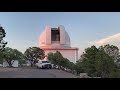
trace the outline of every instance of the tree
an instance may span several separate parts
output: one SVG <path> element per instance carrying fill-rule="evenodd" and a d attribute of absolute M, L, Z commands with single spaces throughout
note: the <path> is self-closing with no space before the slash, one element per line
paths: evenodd
<path fill-rule="evenodd" d="M 87 74 L 92 77 L 96 76 L 94 77 L 98 76 L 103 78 L 110 77 L 111 73 L 115 71 L 116 69 L 116 65 L 115 65 L 113 56 L 108 54 L 105 49 L 104 46 L 99 46 L 101 47 L 97 48 L 94 46 L 90 46 L 92 47 L 87 47 L 89 48 L 85 49 L 85 53 L 83 53 L 82 58 L 83 56 L 85 57 L 81 59 L 83 60 L 76 63 L 76 70 L 78 73 L 82 72 L 89 73 Z M 115 47 L 112 46 L 114 50 Z"/>
<path fill-rule="evenodd" d="M 105 45 L 98 48 L 100 49 L 104 49 L 105 52 L 114 59 L 115 63 L 118 59 L 119 57 L 119 48 L 117 46 L 106 44 L 108 45 Z"/>
<path fill-rule="evenodd" d="M 118 70 L 113 72 L 109 75 L 110 77 L 111 78 L 120 78 L 120 71 Z"/>
<path fill-rule="evenodd" d="M 3 39 L 6 35 L 6 33 L 2 26 L 0 26 L 0 51 L 4 50 L 5 45 L 6 47 L 7 41 L 6 43 Z"/>
<path fill-rule="evenodd" d="M 68 59 L 63 57 L 61 53 L 58 51 L 55 52 L 57 53 L 51 53 L 53 52 L 48 53 L 48 60 L 52 61 L 50 62 L 52 63 L 59 66 L 61 70 L 63 66 L 65 68 L 69 68 L 70 70 L 70 67 L 74 67 L 73 66 L 73 62 L 71 65 L 71 63 Z M 72 69 L 74 68 L 71 68 Z"/>
<path fill-rule="evenodd" d="M 95 63 L 96 63 L 96 56 L 98 52 L 98 49 L 94 46 L 88 47 L 87 49 L 85 49 L 85 51 L 82 56 L 84 56 L 83 60 L 82 60 L 82 70 L 84 70 L 84 72 L 88 73 L 88 75 L 90 75 L 90 76 L 96 76 L 96 68 L 95 68 Z M 81 69 L 81 66 L 76 66 L 79 67 Z M 79 65 L 79 64 L 78 64 Z M 78 68 L 77 69 L 78 69 Z M 79 70 L 78 70 L 79 71 Z M 80 71 L 81 71 L 81 70 Z"/>
<path fill-rule="evenodd" d="M 67 58 L 63 58 L 63 60 L 61 62 L 63 67 L 65 68 L 69 68 L 70 66 L 69 62 L 70 62 Z"/>
<path fill-rule="evenodd" d="M 24 54 L 16 49 L 14 49 L 14 51 L 16 54 L 15 58 L 14 59 L 19 61 L 19 63 L 20 65 L 24 63 L 25 63 L 25 58 Z"/>
<path fill-rule="evenodd" d="M 54 58 L 54 53 L 50 52 L 49 54 L 48 52 L 48 57 L 47 57 L 50 62 L 54 64 L 56 64 Z"/>
<path fill-rule="evenodd" d="M 84 72 L 83 65 L 83 61 L 82 63 L 79 59 L 79 61 L 77 61 L 75 65 L 75 69 L 77 73 L 78 76 L 79 74 Z"/>
<path fill-rule="evenodd" d="M 31 68 L 36 62 L 37 64 L 38 59 L 42 60 L 43 58 L 44 60 L 45 56 L 44 50 L 43 50 L 38 47 L 28 47 L 30 48 L 26 49 L 25 53 L 24 51 L 25 58 L 31 62 Z"/>
<path fill-rule="evenodd" d="M 115 64 L 113 58 L 107 54 L 105 54 L 107 53 L 102 50 L 100 50 L 97 55 L 96 58 L 96 65 L 95 66 L 97 71 L 97 75 L 103 78 L 109 78 L 111 73 L 115 70 Z"/>
<path fill-rule="evenodd" d="M 0 55 L 0 62 L 2 65 L 3 61 L 3 56 L 4 58 L 3 53 L 1 50 Z"/>
<path fill-rule="evenodd" d="M 68 62 L 68 67 L 72 72 L 72 74 L 75 69 L 75 64 L 72 62 Z"/>
<path fill-rule="evenodd" d="M 7 47 L 4 49 L 4 52 L 2 52 L 2 58 L 8 63 L 11 68 L 12 66 L 12 65 L 14 62 L 14 60 L 23 60 L 24 59 L 24 55 L 19 51 L 16 49 L 14 49 Z"/>
<path fill-rule="evenodd" d="M 119 48 L 117 46 L 106 44 L 108 45 L 101 46 L 100 45 L 99 50 L 104 50 L 106 53 L 107 54 L 112 57 L 112 58 L 117 66 L 116 68 L 118 68 L 119 70 L 120 66 L 120 61 Z"/>
<path fill-rule="evenodd" d="M 56 53 L 54 53 L 54 60 L 55 64 L 59 66 L 60 69 L 62 65 L 62 60 L 64 59 L 62 55 L 59 51 L 56 51 Z"/>
<path fill-rule="evenodd" d="M 92 46 L 89 48 L 85 49 L 85 53 L 83 53 L 84 59 L 91 59 L 95 61 L 97 59 L 95 58 L 98 51 L 99 50 L 95 47 L 97 46 L 92 45 L 94 46 Z"/>

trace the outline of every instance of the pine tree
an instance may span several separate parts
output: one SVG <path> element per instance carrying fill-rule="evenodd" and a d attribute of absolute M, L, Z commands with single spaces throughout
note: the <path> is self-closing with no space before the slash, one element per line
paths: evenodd
<path fill-rule="evenodd" d="M 0 24 L 0 51 L 2 51 L 6 45 L 8 43 L 3 40 L 3 39 L 6 35 L 6 33 L 2 26 Z"/>

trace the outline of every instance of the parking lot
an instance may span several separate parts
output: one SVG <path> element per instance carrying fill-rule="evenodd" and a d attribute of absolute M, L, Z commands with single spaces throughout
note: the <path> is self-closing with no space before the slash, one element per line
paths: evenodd
<path fill-rule="evenodd" d="M 28 67 L 16 68 L 2 68 L 1 66 L 0 71 L 0 78 L 76 78 L 76 76 L 72 74 L 61 70 L 53 69 L 40 69 Z"/>

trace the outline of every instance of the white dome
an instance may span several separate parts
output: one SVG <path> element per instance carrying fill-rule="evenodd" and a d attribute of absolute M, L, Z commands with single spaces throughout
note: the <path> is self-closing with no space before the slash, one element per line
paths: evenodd
<path fill-rule="evenodd" d="M 69 44 L 71 44 L 69 35 L 68 34 L 65 30 L 63 26 L 58 26 L 58 27 L 60 34 L 60 41 L 57 42 L 59 42 L 58 44 L 55 40 L 54 44 L 51 40 L 51 29 L 53 29 L 49 26 L 46 26 L 45 29 L 40 36 L 39 41 L 39 47 L 42 48 L 64 48 L 68 47 L 67 48 L 72 46 Z"/>

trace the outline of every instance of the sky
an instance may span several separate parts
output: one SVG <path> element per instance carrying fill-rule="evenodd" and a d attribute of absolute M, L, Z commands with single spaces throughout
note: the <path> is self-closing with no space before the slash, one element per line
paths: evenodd
<path fill-rule="evenodd" d="M 29 47 L 37 46 L 38 48 L 38 40 L 40 35 L 44 30 L 46 25 L 50 25 L 52 27 L 58 27 L 58 25 L 63 25 L 68 33 L 70 37 L 71 41 L 71 47 L 78 47 L 79 49 L 79 56 L 83 52 L 85 48 L 89 47 L 92 45 L 101 46 L 99 45 L 110 44 L 115 45 L 119 47 L 120 47 L 120 12 L 0 12 L 0 22 L 1 26 L 5 29 L 6 33 L 6 37 L 3 39 L 8 42 L 7 46 L 5 47 L 10 47 L 16 49 L 17 49 L 24 53 L 25 50 Z"/>

